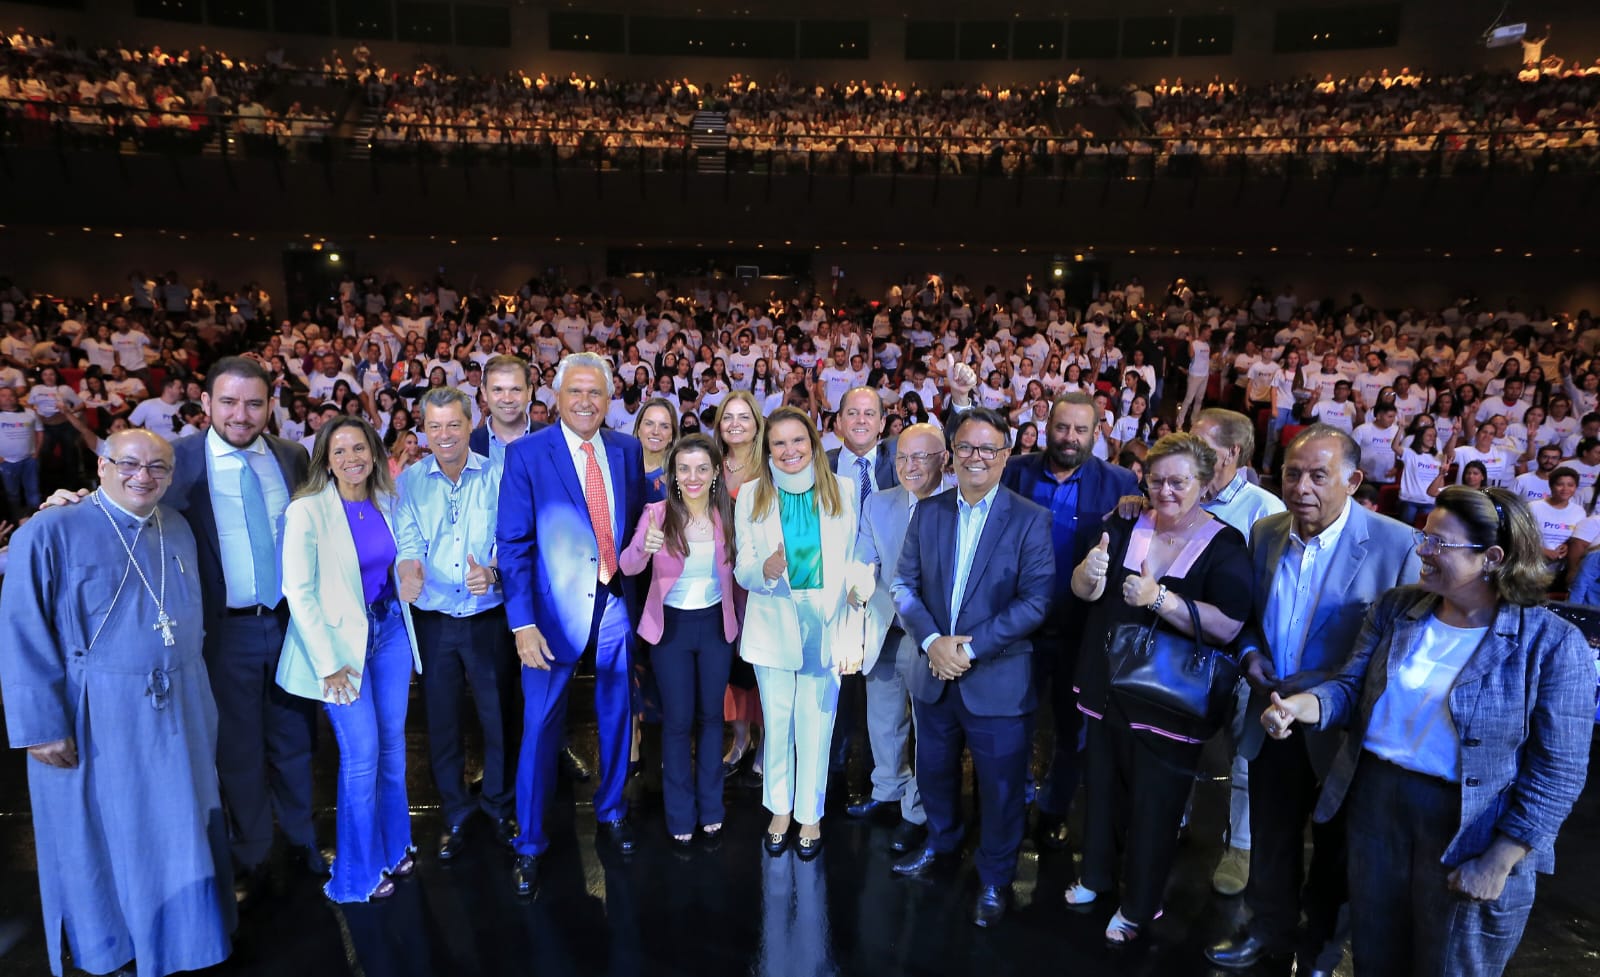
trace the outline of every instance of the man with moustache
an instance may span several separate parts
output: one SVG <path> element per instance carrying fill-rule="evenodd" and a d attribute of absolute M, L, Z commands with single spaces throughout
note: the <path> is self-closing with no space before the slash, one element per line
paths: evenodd
<path fill-rule="evenodd" d="M 1070 574 L 1100 539 L 1103 520 L 1123 496 L 1139 494 L 1138 484 L 1132 473 L 1093 456 L 1092 449 L 1099 418 L 1098 408 L 1090 395 L 1075 393 L 1056 398 L 1049 413 L 1045 452 L 1014 456 L 1007 464 L 1002 484 L 1051 512 L 1051 546 L 1055 559 L 1056 587 L 1049 615 L 1034 636 L 1036 677 L 1042 682 L 1049 679 L 1055 735 L 1050 771 L 1037 799 L 1036 839 L 1042 847 L 1060 851 L 1068 845 L 1066 819 L 1079 784 L 1082 723 L 1072 682 L 1087 606 L 1070 592 Z"/>
<path fill-rule="evenodd" d="M 1260 716 L 1274 692 L 1284 696 L 1309 688 L 1338 670 L 1356 640 L 1369 606 L 1391 588 L 1417 582 L 1420 566 L 1410 527 L 1362 508 L 1351 499 L 1362 480 L 1359 446 L 1351 436 L 1325 423 L 1302 430 L 1288 445 L 1280 472 L 1286 511 L 1256 520 L 1249 536 L 1257 616 L 1241 635 L 1244 674 L 1253 692 L 1245 715 Z M 1267 738 L 1259 722 L 1246 722 L 1237 746 L 1258 789 L 1248 795 L 1252 841 L 1245 901 L 1253 916 L 1239 933 L 1206 949 L 1206 957 L 1218 967 L 1288 975 L 1298 952 L 1301 974 L 1330 974 L 1340 955 L 1335 922 L 1347 891 L 1343 823 L 1312 824 L 1313 853 L 1308 872 L 1304 867 L 1304 834 L 1324 780 L 1343 743 L 1344 731 L 1314 732 L 1284 740 Z"/>
<path fill-rule="evenodd" d="M 108 437 L 97 469 L 102 486 L 84 502 L 43 512 L 18 531 L 11 544 L 12 564 L 0 601 L 0 684 L 11 746 L 28 751 L 27 769 L 44 926 L 52 972 L 62 974 L 63 931 L 75 965 L 92 973 L 109 973 L 137 961 L 139 973 L 154 975 L 207 968 L 227 958 L 236 916 L 215 766 L 217 715 L 201 654 L 203 621 L 195 541 L 187 523 L 160 503 L 174 473 L 172 447 L 152 432 L 131 429 Z"/>
<path fill-rule="evenodd" d="M 926 820 L 912 767 L 909 746 L 914 717 L 908 696 L 919 657 L 896 614 L 891 589 L 909 522 L 918 504 L 943 490 L 944 461 L 947 455 L 942 431 L 933 424 L 914 424 L 899 435 L 894 460 L 901 484 L 881 489 L 867 497 L 860 519 L 857 553 L 859 561 L 876 565 L 877 586 L 868 604 L 867 657 L 862 667 L 866 678 L 866 725 L 873 762 L 871 796 L 849 808 L 850 815 L 864 816 L 877 809 L 898 805 L 901 820 L 891 838 L 891 849 L 903 853 L 921 845 L 926 833 Z"/>
<path fill-rule="evenodd" d="M 399 500 L 393 517 L 402 600 L 412 603 L 428 726 L 430 766 L 440 793 L 445 828 L 437 845 L 440 860 L 453 860 L 465 846 L 469 818 L 480 810 L 494 822 L 496 841 L 508 847 L 517 834 L 507 719 L 515 705 L 515 659 L 503 605 L 504 595 L 495 558 L 495 535 L 502 468 L 469 448 L 472 403 L 462 390 L 447 387 L 430 389 L 417 403 L 432 455 L 405 470 L 397 481 Z M 482 732 L 484 758 L 481 794 L 474 800 L 466 784 L 461 707 L 469 687 Z M 498 379 L 512 380 L 516 375 L 504 370 Z"/>

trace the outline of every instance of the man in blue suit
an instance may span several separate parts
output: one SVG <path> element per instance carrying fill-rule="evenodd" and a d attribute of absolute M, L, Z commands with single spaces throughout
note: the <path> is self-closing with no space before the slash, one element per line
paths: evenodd
<path fill-rule="evenodd" d="M 1250 781 L 1271 788 L 1250 792 L 1252 846 L 1245 900 L 1253 915 L 1242 932 L 1207 949 L 1207 957 L 1218 966 L 1287 975 L 1296 950 L 1302 955 L 1301 974 L 1331 973 L 1340 955 L 1334 925 L 1347 888 L 1343 821 L 1311 825 L 1314 848 L 1308 879 L 1303 869 L 1303 836 L 1323 785 L 1344 740 L 1343 730 L 1313 732 L 1283 740 L 1268 739 L 1256 718 L 1268 707 L 1273 691 L 1285 696 L 1313 686 L 1337 672 L 1351 651 L 1370 606 L 1392 587 L 1417 582 L 1420 565 L 1411 528 L 1367 510 L 1351 499 L 1362 478 L 1359 446 L 1349 435 L 1324 423 L 1299 432 L 1287 449 L 1281 471 L 1283 497 L 1289 511 L 1257 519 L 1250 535 L 1257 618 L 1246 633 L 1256 636 L 1244 658 L 1245 675 L 1253 690 L 1237 752 L 1248 760 Z M 1303 935 L 1298 929 L 1303 908 L 1307 922 Z"/>
<path fill-rule="evenodd" d="M 265 432 L 271 409 L 269 376 L 255 360 L 231 356 L 213 365 L 202 401 L 212 425 L 206 436 L 181 439 L 174 447 L 174 477 L 164 501 L 184 514 L 196 538 L 205 622 L 204 656 L 218 712 L 217 769 L 236 869 L 236 893 L 243 902 L 256 894 L 273 841 L 274 813 L 300 864 L 318 875 L 327 870 L 313 831 L 312 799 L 316 704 L 284 692 L 274 681 L 289 616 L 280 581 L 282 514 L 291 496 L 307 477 L 308 455 L 299 445 Z"/>
<path fill-rule="evenodd" d="M 489 459 L 494 466 L 503 467 L 507 447 L 516 440 L 545 426 L 530 419 L 529 412 L 533 390 L 531 371 L 527 362 L 516 356 L 501 354 L 490 358 L 484 367 L 482 389 L 488 413 L 485 423 L 472 431 L 469 440 L 470 450 Z"/>
<path fill-rule="evenodd" d="M 922 876 L 961 842 L 961 751 L 964 743 L 973 755 L 982 824 L 975 862 L 981 884 L 972 922 L 986 928 L 1005 915 L 1025 825 L 1024 783 L 1029 773 L 1029 716 L 1035 708 L 1032 635 L 1047 616 L 1055 586 L 1055 558 L 1050 545 L 1050 513 L 1000 485 L 1009 450 L 1010 426 L 994 411 L 979 407 L 965 413 L 951 440 L 958 490 L 933 496 L 917 505 L 902 549 L 893 586 L 896 608 L 915 646 L 924 652 L 926 667 L 914 669 L 911 692 L 917 725 L 916 774 L 928 823 L 927 846 L 894 863 L 896 874 Z"/>
<path fill-rule="evenodd" d="M 531 895 L 536 886 L 538 858 L 548 846 L 545 819 L 554 786 L 565 721 L 568 688 L 579 658 L 592 647 L 596 674 L 595 701 L 600 743 L 600 782 L 593 801 L 601 830 L 625 855 L 635 848 L 624 796 L 629 753 L 630 710 L 631 580 L 619 571 L 618 558 L 642 512 L 645 488 L 641 444 L 630 436 L 602 428 L 613 389 L 609 363 L 596 353 L 579 353 L 562 360 L 555 381 L 559 423 L 518 439 L 508 448 L 500 492 L 497 537 L 507 616 L 523 666 L 524 730 L 517 772 L 517 813 L 522 832 L 514 843 L 518 856 L 512 880 L 518 895 Z"/>
<path fill-rule="evenodd" d="M 1034 637 L 1036 678 L 1050 681 L 1050 698 L 1054 720 L 1054 747 L 1049 777 L 1037 800 L 1039 845 L 1059 851 L 1067 846 L 1066 819 L 1080 780 L 1079 753 L 1082 722 L 1072 684 L 1087 606 L 1072 594 L 1069 583 L 1072 571 L 1098 542 L 1105 518 L 1123 496 L 1140 494 L 1132 472 L 1096 458 L 1091 452 L 1100 414 L 1092 398 L 1083 394 L 1067 394 L 1053 403 L 1046 431 L 1046 451 L 1014 457 L 1007 463 L 1001 484 L 1045 508 L 1051 513 L 1050 541 L 1055 561 L 1057 586 L 1050 614 Z"/>

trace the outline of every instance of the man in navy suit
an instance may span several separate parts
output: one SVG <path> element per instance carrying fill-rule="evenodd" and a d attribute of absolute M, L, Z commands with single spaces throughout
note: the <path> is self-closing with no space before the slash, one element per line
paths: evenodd
<path fill-rule="evenodd" d="M 1051 512 L 1050 540 L 1055 560 L 1057 588 L 1050 614 L 1034 638 L 1037 679 L 1051 678 L 1050 698 L 1054 721 L 1054 747 L 1049 777 L 1037 800 L 1039 844 L 1058 851 L 1067 845 L 1066 818 L 1080 779 L 1079 750 L 1082 723 L 1072 682 L 1087 606 L 1072 594 L 1069 583 L 1072 572 L 1099 540 L 1104 516 L 1115 508 L 1121 497 L 1140 493 L 1132 472 L 1097 459 L 1091 452 L 1100 414 L 1092 398 L 1083 394 L 1067 394 L 1053 403 L 1046 432 L 1046 451 L 1010 458 L 1001 484 Z"/>
<path fill-rule="evenodd" d="M 1347 890 L 1343 819 L 1312 825 L 1313 852 L 1308 877 L 1304 867 L 1304 834 L 1318 797 L 1346 737 L 1342 730 L 1312 732 L 1282 740 L 1268 738 L 1257 720 L 1275 692 L 1285 696 L 1306 689 L 1338 672 L 1355 643 L 1370 606 L 1392 588 L 1417 581 L 1421 565 L 1411 527 L 1364 509 L 1351 498 L 1362 481 L 1359 446 L 1346 432 L 1319 423 L 1300 432 L 1287 447 L 1281 471 L 1283 498 L 1289 510 L 1256 520 L 1249 536 L 1257 614 L 1248 631 L 1256 640 L 1242 642 L 1244 670 L 1252 692 L 1237 752 L 1249 761 L 1249 777 L 1258 785 L 1272 785 L 1249 795 L 1252 844 L 1245 901 L 1253 916 L 1237 935 L 1207 948 L 1207 958 L 1220 967 L 1286 975 L 1297 953 L 1302 974 L 1330 974 L 1338 962 L 1343 944 L 1334 927 Z"/>
<path fill-rule="evenodd" d="M 264 433 L 271 410 L 269 376 L 255 360 L 232 356 L 219 361 L 210 372 L 202 402 L 212 424 L 206 436 L 183 439 L 174 445 L 174 479 L 163 501 L 184 514 L 196 538 L 205 622 L 204 656 L 218 712 L 217 768 L 236 869 L 237 895 L 244 901 L 258 890 L 261 868 L 272 848 L 274 817 L 305 868 L 319 874 L 327 871 L 312 825 L 312 756 L 315 743 L 316 703 L 284 693 L 274 680 L 289 616 L 279 580 L 282 515 L 290 497 L 307 476 L 308 456 L 298 444 Z"/>
<path fill-rule="evenodd" d="M 600 828 L 624 854 L 635 848 L 623 791 L 628 767 L 630 720 L 631 579 L 619 572 L 619 554 L 642 513 L 645 488 L 641 444 L 630 436 L 602 428 L 613 389 L 609 363 L 596 353 L 579 353 L 562 360 L 555 381 L 559 423 L 518 439 L 507 451 L 500 492 L 497 537 L 507 616 L 523 666 L 524 730 L 517 772 L 517 812 L 522 831 L 514 843 L 518 856 L 512 882 L 518 895 L 531 895 L 536 885 L 538 858 L 548 846 L 545 819 L 554 785 L 565 720 L 568 688 L 579 658 L 592 647 L 595 667 L 595 701 L 600 743 L 600 782 L 593 801 Z"/>
<path fill-rule="evenodd" d="M 928 821 L 927 847 L 896 862 L 893 871 L 906 876 L 923 875 L 959 846 L 963 831 L 960 800 L 962 743 L 971 751 L 978 784 L 981 825 L 976 861 L 981 887 L 972 921 L 981 927 L 997 923 L 1006 910 L 1025 824 L 1024 782 L 1029 773 L 1029 716 L 1035 708 L 1032 635 L 1047 616 L 1055 586 L 1055 557 L 1050 544 L 1050 514 L 1000 484 L 1009 451 L 1010 425 L 995 411 L 979 407 L 965 413 L 951 440 L 958 489 L 924 500 L 913 514 L 893 585 L 896 607 L 908 633 L 926 658 L 926 667 L 913 670 L 912 693 L 917 726 L 916 775 Z"/>
<path fill-rule="evenodd" d="M 470 450 L 489 459 L 494 466 L 503 467 L 507 447 L 519 438 L 545 426 L 530 420 L 529 413 L 533 390 L 530 368 L 520 357 L 501 354 L 489 359 L 484 369 L 482 389 L 489 414 L 484 424 L 473 430 L 469 438 Z"/>
<path fill-rule="evenodd" d="M 827 452 L 829 466 L 843 482 L 842 488 L 851 492 L 857 503 L 856 512 L 864 513 L 867 499 L 873 492 L 900 485 L 895 463 L 896 441 L 879 442 L 886 421 L 880 393 L 872 387 L 855 387 L 842 394 L 834 427 L 843 447 Z M 840 699 L 830 750 L 830 770 L 836 774 L 844 771 L 851 741 L 858 737 L 866 721 L 865 680 L 861 674 L 844 676 L 841 683 Z M 848 813 L 854 817 L 866 817 L 880 806 L 869 798 L 849 804 Z"/>

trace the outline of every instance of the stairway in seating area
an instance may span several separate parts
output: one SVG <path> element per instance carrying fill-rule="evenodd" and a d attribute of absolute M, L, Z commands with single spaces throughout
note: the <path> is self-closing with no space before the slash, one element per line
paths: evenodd
<path fill-rule="evenodd" d="M 727 129 L 727 113 L 721 111 L 703 110 L 696 113 L 691 122 L 691 144 L 696 151 L 698 173 L 726 173 L 728 140 Z"/>

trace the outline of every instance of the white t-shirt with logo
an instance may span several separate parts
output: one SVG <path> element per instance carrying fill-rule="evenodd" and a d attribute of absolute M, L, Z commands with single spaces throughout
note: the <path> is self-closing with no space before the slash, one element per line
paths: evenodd
<path fill-rule="evenodd" d="M 1530 502 L 1529 508 L 1540 530 L 1544 548 L 1548 550 L 1554 550 L 1563 545 L 1571 538 L 1574 530 L 1584 516 L 1582 507 L 1571 499 L 1564 508 L 1557 508 L 1547 498 Z"/>
<path fill-rule="evenodd" d="M 0 412 L 0 460 L 10 463 L 22 461 L 35 455 L 36 433 L 43 428 L 33 411 L 24 409 L 16 412 Z"/>

